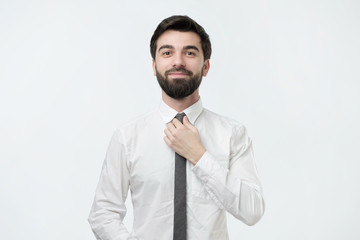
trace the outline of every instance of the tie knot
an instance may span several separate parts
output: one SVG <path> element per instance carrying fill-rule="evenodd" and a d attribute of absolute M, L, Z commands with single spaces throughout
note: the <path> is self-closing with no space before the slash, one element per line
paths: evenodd
<path fill-rule="evenodd" d="M 183 123 L 183 117 L 187 115 L 183 112 L 182 113 L 178 113 L 175 117 L 177 119 L 182 123 Z"/>

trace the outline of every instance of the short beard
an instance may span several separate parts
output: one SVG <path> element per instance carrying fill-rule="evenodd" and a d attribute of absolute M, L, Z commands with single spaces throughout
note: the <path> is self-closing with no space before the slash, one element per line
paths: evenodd
<path fill-rule="evenodd" d="M 190 71 L 183 68 L 173 68 L 165 72 L 165 76 L 161 75 L 156 68 L 156 74 L 158 82 L 163 91 L 170 97 L 176 99 L 181 99 L 186 97 L 190 95 L 196 91 L 200 85 L 202 80 L 203 70 L 202 70 L 200 74 L 196 75 L 192 75 L 194 74 Z M 184 78 L 176 78 L 172 79 L 172 81 L 168 79 L 168 75 L 172 72 L 182 72 L 187 74 L 191 78 L 187 80 Z"/>

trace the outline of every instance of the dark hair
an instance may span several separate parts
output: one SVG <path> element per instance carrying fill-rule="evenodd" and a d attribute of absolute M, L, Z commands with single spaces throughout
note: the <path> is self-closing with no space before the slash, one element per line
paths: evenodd
<path fill-rule="evenodd" d="M 168 30 L 174 30 L 182 32 L 194 32 L 199 35 L 201 40 L 201 44 L 204 55 L 204 60 L 210 59 L 212 49 L 211 48 L 211 43 L 209 37 L 209 35 L 205 32 L 204 28 L 188 16 L 174 15 L 163 20 L 158 26 L 154 32 L 151 39 L 150 44 L 150 50 L 152 58 L 155 59 L 157 45 L 157 41 L 161 34 Z"/>

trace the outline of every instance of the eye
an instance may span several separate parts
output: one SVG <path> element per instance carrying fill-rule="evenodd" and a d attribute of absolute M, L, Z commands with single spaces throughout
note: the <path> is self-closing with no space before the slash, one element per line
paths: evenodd
<path fill-rule="evenodd" d="M 168 56 L 172 53 L 169 51 L 164 51 L 162 54 L 162 55 L 167 56 Z"/>

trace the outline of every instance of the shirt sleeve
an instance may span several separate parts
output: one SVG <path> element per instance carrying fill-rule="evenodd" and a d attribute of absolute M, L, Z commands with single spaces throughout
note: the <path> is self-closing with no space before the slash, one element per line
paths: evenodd
<path fill-rule="evenodd" d="M 200 180 L 213 201 L 222 209 L 224 209 L 238 219 L 248 225 L 252 225 L 258 222 L 264 213 L 264 202 L 262 192 L 262 188 L 258 177 L 254 159 L 251 139 L 248 137 L 247 132 L 244 126 L 238 126 L 234 128 L 230 143 L 230 158 L 228 168 L 222 166 L 208 150 L 192 169 L 194 173 Z"/>
<path fill-rule="evenodd" d="M 127 240 L 132 239 L 128 231 L 123 223 L 123 220 L 126 214 L 126 209 L 125 202 L 129 187 L 129 170 L 126 161 L 126 149 L 121 132 L 117 130 L 112 137 L 105 157 L 99 182 L 96 191 L 95 197 L 88 220 L 97 240 Z"/>

